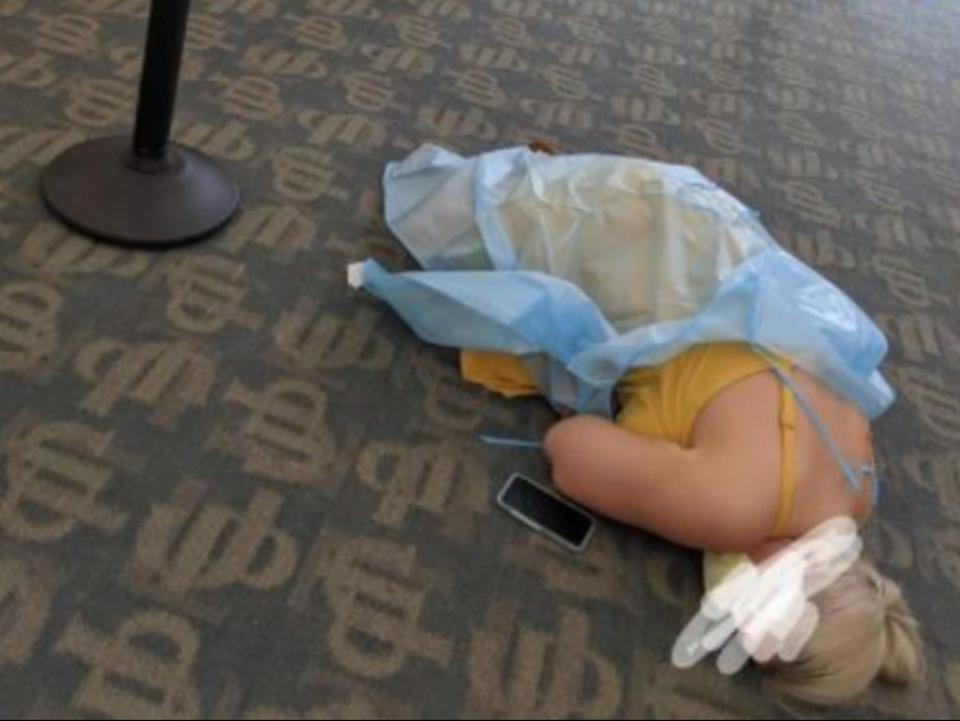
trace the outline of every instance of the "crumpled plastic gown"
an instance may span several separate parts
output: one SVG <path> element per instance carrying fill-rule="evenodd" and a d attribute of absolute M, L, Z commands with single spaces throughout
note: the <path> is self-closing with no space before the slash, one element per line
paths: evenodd
<path fill-rule="evenodd" d="M 824 381 L 874 419 L 894 401 L 894 392 L 877 370 L 888 349 L 882 332 L 844 292 L 777 245 L 751 210 L 692 168 L 610 155 L 549 156 L 520 146 L 466 158 L 427 144 L 400 162 L 388 164 L 384 178 L 386 223 L 425 271 L 390 273 L 372 259 L 350 267 L 350 280 L 389 304 L 424 341 L 452 347 L 507 352 L 523 356 L 545 394 L 555 406 L 610 416 L 614 385 L 630 368 L 658 364 L 696 344 L 718 341 L 744 341 L 789 358 Z"/>

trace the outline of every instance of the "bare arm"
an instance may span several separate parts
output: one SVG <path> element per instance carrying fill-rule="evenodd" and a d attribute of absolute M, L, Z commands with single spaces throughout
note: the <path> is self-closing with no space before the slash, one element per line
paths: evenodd
<path fill-rule="evenodd" d="M 606 420 L 586 415 L 555 423 L 547 435 L 544 446 L 552 464 L 554 485 L 565 495 L 605 516 L 646 530 L 683 546 L 718 551 L 743 551 L 753 548 L 767 537 L 779 497 L 779 488 L 750 465 L 750 453 L 722 452 L 702 448 L 686 449 L 671 443 L 631 433 Z"/>

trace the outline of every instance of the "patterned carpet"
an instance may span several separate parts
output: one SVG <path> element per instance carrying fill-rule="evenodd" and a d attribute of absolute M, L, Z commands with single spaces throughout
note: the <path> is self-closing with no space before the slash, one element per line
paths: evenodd
<path fill-rule="evenodd" d="M 228 163 L 244 190 L 244 213 L 223 235 L 204 245 L 163 255 L 116 251 L 68 234 L 42 209 L 36 191 L 40 170 L 59 152 L 82 138 L 126 132 L 132 111 L 145 18 L 145 0 L 0 0 L 0 715 L 4 718 L 224 718 L 269 719 L 392 717 L 910 718 L 960 715 L 960 452 L 960 283 L 960 2 L 938 0 L 196 0 L 176 135 Z M 459 383 L 455 353 L 421 346 L 385 308 L 346 291 L 344 265 L 372 254 L 397 267 L 409 264 L 380 225 L 378 185 L 382 167 L 428 139 L 468 153 L 536 138 L 567 151 L 611 151 L 694 164 L 757 209 L 782 243 L 849 291 L 888 330 L 892 350 L 886 370 L 902 396 L 876 430 L 889 489 L 867 535 L 871 553 L 904 587 L 926 629 L 930 670 L 928 685 L 910 692 L 875 691 L 857 709 L 826 712 L 776 703 L 751 672 L 725 680 L 709 664 L 683 673 L 668 664 L 669 646 L 698 603 L 698 557 L 627 529 L 604 525 L 587 555 L 573 559 L 495 510 L 490 501 L 508 472 L 519 469 L 545 479 L 547 469 L 529 452 L 488 448 L 475 441 L 478 431 L 533 437 L 552 419 L 540 402 L 508 403 Z"/>

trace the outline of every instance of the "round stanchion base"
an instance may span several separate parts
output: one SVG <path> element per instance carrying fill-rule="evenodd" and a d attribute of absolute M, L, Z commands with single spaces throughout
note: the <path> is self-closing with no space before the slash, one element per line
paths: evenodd
<path fill-rule="evenodd" d="M 100 240 L 122 246 L 157 249 L 187 244 L 204 239 L 222 228 L 236 213 L 239 203 L 239 190 L 233 178 L 213 160 L 200 153 L 181 146 L 171 145 L 163 159 L 139 158 L 132 153 L 130 138 L 99 139 L 78 145 L 61 154 L 46 170 L 41 185 L 43 197 L 49 208 L 71 228 Z"/>

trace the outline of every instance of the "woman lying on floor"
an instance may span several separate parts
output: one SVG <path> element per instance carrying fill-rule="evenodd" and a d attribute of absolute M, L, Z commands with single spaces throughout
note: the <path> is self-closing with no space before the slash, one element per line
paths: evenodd
<path fill-rule="evenodd" d="M 517 147 L 467 158 L 426 145 L 405 160 L 389 165 L 385 177 L 385 221 L 427 271 L 390 274 L 372 260 L 350 267 L 350 281 L 388 302 L 425 341 L 466 349 L 461 353 L 463 377 L 509 397 L 543 393 L 556 407 L 584 413 L 554 424 L 544 440 L 556 487 L 582 506 L 705 553 L 705 579 L 710 588 L 745 564 L 759 564 L 830 519 L 847 517 L 866 522 L 878 490 L 869 423 L 892 403 L 895 394 L 877 370 L 888 348 L 881 332 L 849 297 L 775 244 L 751 210 L 691 168 L 607 155 L 552 156 Z M 918 628 L 897 585 L 860 559 L 813 599 L 821 621 L 795 662 L 765 664 L 775 687 L 798 698 L 829 704 L 853 700 L 876 679 L 906 684 L 922 677 L 923 660 Z"/>
<path fill-rule="evenodd" d="M 744 344 L 701 344 L 657 367 L 635 369 L 618 385 L 619 411 L 615 422 L 586 414 L 559 421 L 546 434 L 545 449 L 551 463 L 554 486 L 565 495 L 600 514 L 656 534 L 685 547 L 704 550 L 705 586 L 712 589 L 743 561 L 759 563 L 830 519 L 846 515 L 865 523 L 869 517 L 876 484 L 869 422 L 855 407 L 836 396 L 824 384 L 782 359 L 770 359 Z M 870 562 L 861 560 L 814 599 L 821 623 L 796 662 L 766 667 L 775 690 L 813 703 L 836 704 L 856 699 L 875 679 L 904 684 L 920 680 L 924 667 L 918 628 L 896 584 L 880 574 Z M 523 364 L 513 356 L 464 351 L 461 356 L 463 377 L 509 397 L 540 394 Z M 794 388 L 819 418 L 845 461 L 840 465 L 806 413 L 798 411 Z M 860 474 L 859 491 L 852 491 L 846 473 Z"/>

